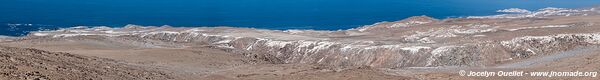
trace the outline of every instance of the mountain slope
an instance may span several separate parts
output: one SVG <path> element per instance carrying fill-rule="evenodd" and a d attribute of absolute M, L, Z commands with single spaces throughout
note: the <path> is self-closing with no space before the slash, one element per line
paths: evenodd
<path fill-rule="evenodd" d="M 21 79 L 34 80 L 43 80 L 47 79 L 56 80 L 65 79 L 70 80 L 93 79 L 93 80 L 100 79 L 104 79 L 113 80 L 117 79 L 132 80 L 139 80 L 150 79 L 154 80 L 159 79 L 174 79 L 163 72 L 155 71 L 132 65 L 133 64 L 121 63 L 113 60 L 94 57 L 90 57 L 58 52 L 51 52 L 34 49 L 6 47 L 0 47 L 0 70 L 0 79 L 5 80 L 17 80 Z"/>

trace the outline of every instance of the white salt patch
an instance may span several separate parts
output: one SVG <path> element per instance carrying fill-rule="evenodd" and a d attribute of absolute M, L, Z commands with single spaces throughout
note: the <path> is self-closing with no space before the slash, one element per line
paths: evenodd
<path fill-rule="evenodd" d="M 113 30 L 109 30 L 107 31 L 102 31 L 105 33 L 112 34 L 116 34 L 127 33 L 125 32 L 116 32 Z"/>
<path fill-rule="evenodd" d="M 233 40 L 228 39 L 227 40 L 223 40 L 213 43 L 216 44 L 226 44 L 231 42 Z"/>
<path fill-rule="evenodd" d="M 432 51 L 431 50 L 431 55 L 428 59 L 426 66 L 431 66 L 434 61 L 437 60 L 434 58 L 441 56 L 441 55 L 446 53 L 451 50 L 455 48 L 461 47 L 465 47 L 463 46 L 443 46 L 438 48 L 437 48 Z"/>
<path fill-rule="evenodd" d="M 517 8 L 511 8 L 507 9 L 497 10 L 497 12 L 501 12 L 512 13 L 531 13 L 531 11 L 523 9 Z"/>
<path fill-rule="evenodd" d="M 430 39 L 428 38 L 430 37 L 427 37 L 417 40 L 422 43 L 436 43 L 436 42 Z"/>
<path fill-rule="evenodd" d="M 492 19 L 497 18 L 528 18 L 535 17 L 554 16 L 563 16 L 582 15 L 586 15 L 585 12 L 589 12 L 594 11 L 594 8 L 588 9 L 573 9 L 559 8 L 550 7 L 546 8 L 540 9 L 539 10 L 531 12 L 530 10 L 528 13 L 528 11 L 516 8 L 506 9 L 502 10 L 498 10 L 498 12 L 516 12 L 521 14 L 504 14 L 488 16 L 470 16 L 466 18 L 488 18 Z"/>
<path fill-rule="evenodd" d="M 318 45 L 309 50 L 309 52 L 317 52 L 321 50 L 326 49 L 334 45 L 336 43 L 328 42 L 319 42 Z"/>
<path fill-rule="evenodd" d="M 50 34 L 44 33 L 33 33 L 34 36 L 48 36 Z"/>
<path fill-rule="evenodd" d="M 466 34 L 473 34 L 477 33 L 492 32 L 497 30 L 495 29 L 471 29 L 463 30 L 458 29 L 454 30 L 455 33 Z"/>
<path fill-rule="evenodd" d="M 541 28 L 558 28 L 571 27 L 568 25 L 549 25 L 545 26 L 541 26 Z"/>
<path fill-rule="evenodd" d="M 406 27 L 410 26 L 404 23 L 397 23 L 390 26 L 390 27 L 394 28 L 395 27 Z"/>
<path fill-rule="evenodd" d="M 533 29 L 548 28 L 560 28 L 571 27 L 573 26 L 567 25 L 545 25 L 547 26 L 533 27 L 524 27 L 513 29 L 506 29 L 509 31 L 515 31 L 529 29 Z"/>
<path fill-rule="evenodd" d="M 400 48 L 401 50 L 405 50 L 409 51 L 414 54 L 414 53 L 418 53 L 421 49 L 431 49 L 431 47 L 419 46 L 411 46 L 413 47 L 408 47 Z"/>
<path fill-rule="evenodd" d="M 279 41 L 274 41 L 268 40 L 268 42 L 267 40 L 265 44 L 270 47 L 273 47 L 282 48 L 286 46 L 284 45 L 291 44 L 291 42 Z"/>
<path fill-rule="evenodd" d="M 390 27 L 394 28 L 395 27 L 408 27 L 412 25 L 426 24 L 431 22 L 421 21 L 408 21 L 410 22 L 402 23 L 396 23 L 390 26 Z"/>
<path fill-rule="evenodd" d="M 428 22 L 424 21 L 411 21 L 407 23 L 412 24 L 426 24 L 431 22 L 426 21 Z"/>
<path fill-rule="evenodd" d="M 473 35 L 473 37 L 485 37 L 487 35 Z"/>
<path fill-rule="evenodd" d="M 534 54 L 538 54 L 536 52 L 528 48 L 527 49 L 526 51 L 530 52 Z"/>
<path fill-rule="evenodd" d="M 363 49 L 368 49 L 366 50 L 371 49 L 378 49 L 382 48 L 387 49 L 396 49 L 403 46 L 400 45 L 383 45 L 379 46 L 370 46 Z"/>

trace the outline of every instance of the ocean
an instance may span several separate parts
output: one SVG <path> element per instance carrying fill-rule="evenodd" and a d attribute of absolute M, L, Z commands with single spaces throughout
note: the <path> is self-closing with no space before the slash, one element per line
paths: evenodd
<path fill-rule="evenodd" d="M 19 36 L 26 35 L 29 31 L 52 30 L 62 28 L 78 26 L 100 26 L 121 27 L 128 24 L 132 24 L 148 26 L 158 26 L 167 25 L 179 27 L 208 26 L 227 26 L 278 30 L 295 29 L 330 30 L 338 30 L 349 29 L 384 21 L 397 21 L 412 16 L 416 16 L 425 15 L 440 19 L 457 17 L 505 14 L 496 12 L 497 10 L 511 8 L 518 8 L 530 10 L 535 10 L 548 7 L 569 8 L 579 8 L 595 6 L 600 3 L 600 0 L 0 0 L 0 35 L 13 36 Z"/>

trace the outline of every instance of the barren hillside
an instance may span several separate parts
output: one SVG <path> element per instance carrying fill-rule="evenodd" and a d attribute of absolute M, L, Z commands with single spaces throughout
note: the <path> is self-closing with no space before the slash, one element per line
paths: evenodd
<path fill-rule="evenodd" d="M 60 79 L 58 78 L 83 79 L 91 78 L 100 79 L 238 79 L 263 80 L 298 79 L 305 80 L 346 79 L 357 80 L 372 79 L 376 80 L 387 79 L 445 79 L 546 79 L 550 77 L 468 77 L 459 75 L 459 70 L 483 71 L 600 71 L 598 62 L 600 58 L 598 51 L 600 42 L 600 17 L 594 8 L 590 9 L 547 8 L 527 13 L 486 16 L 475 16 L 463 18 L 436 19 L 425 16 L 417 16 L 395 22 L 383 22 L 354 29 L 333 31 L 305 30 L 270 30 L 246 28 L 224 27 L 194 27 L 148 26 L 130 25 L 120 28 L 82 26 L 57 30 L 32 32 L 28 36 L 13 38 L 2 38 L 0 45 L 16 47 L 34 48 L 41 50 L 6 48 L 6 62 L 14 61 L 10 65 L 31 67 L 30 72 L 10 72 L 5 75 L 19 74 L 24 77 L 28 78 Z M 596 77 L 551 77 L 559 79 L 599 79 Z M 19 57 L 23 59 L 34 59 L 19 62 L 9 56 Z M 7 67 L 6 70 L 20 71 L 23 69 Z M 68 68 L 47 66 L 39 65 L 52 65 L 65 66 Z M 52 75 L 53 74 L 74 74 L 74 76 Z M 12 79 L 26 79 L 8 76 Z M 81 56 L 70 55 L 66 53 L 76 54 Z M 53 51 L 48 52 L 39 50 Z"/>

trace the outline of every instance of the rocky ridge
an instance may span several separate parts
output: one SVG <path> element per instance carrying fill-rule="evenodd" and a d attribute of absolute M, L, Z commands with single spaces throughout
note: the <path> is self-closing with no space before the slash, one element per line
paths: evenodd
<path fill-rule="evenodd" d="M 594 8 L 581 10 L 558 8 L 547 8 L 532 12 L 519 11 L 523 14 L 497 15 L 492 17 L 476 17 L 440 20 L 424 16 L 412 17 L 404 20 L 393 22 L 383 22 L 355 29 L 332 31 L 298 30 L 288 30 L 284 31 L 226 27 L 205 27 L 193 28 L 164 26 L 160 27 L 131 25 L 121 28 L 97 27 L 75 27 L 52 31 L 46 31 L 34 32 L 20 39 L 31 39 L 52 38 L 56 39 L 71 38 L 79 38 L 93 36 L 99 37 L 134 46 L 156 48 L 183 48 L 201 45 L 211 45 L 219 48 L 241 50 L 265 54 L 261 56 L 273 63 L 302 63 L 326 65 L 341 67 L 354 66 L 364 66 L 390 68 L 419 67 L 464 66 L 489 66 L 509 61 L 521 59 L 563 51 L 582 46 L 598 45 L 598 33 L 572 33 L 560 34 L 544 32 L 538 33 L 546 35 L 536 36 L 529 36 L 534 34 L 523 31 L 565 30 L 583 28 L 595 28 L 598 22 L 590 21 L 569 21 L 558 17 L 565 16 L 593 16 Z M 508 37 L 492 36 L 505 33 L 519 33 Z M 541 24 L 553 21 L 563 21 L 562 23 L 550 24 Z M 511 12 L 509 9 L 502 12 Z M 550 44 L 555 46 L 545 46 Z"/>

